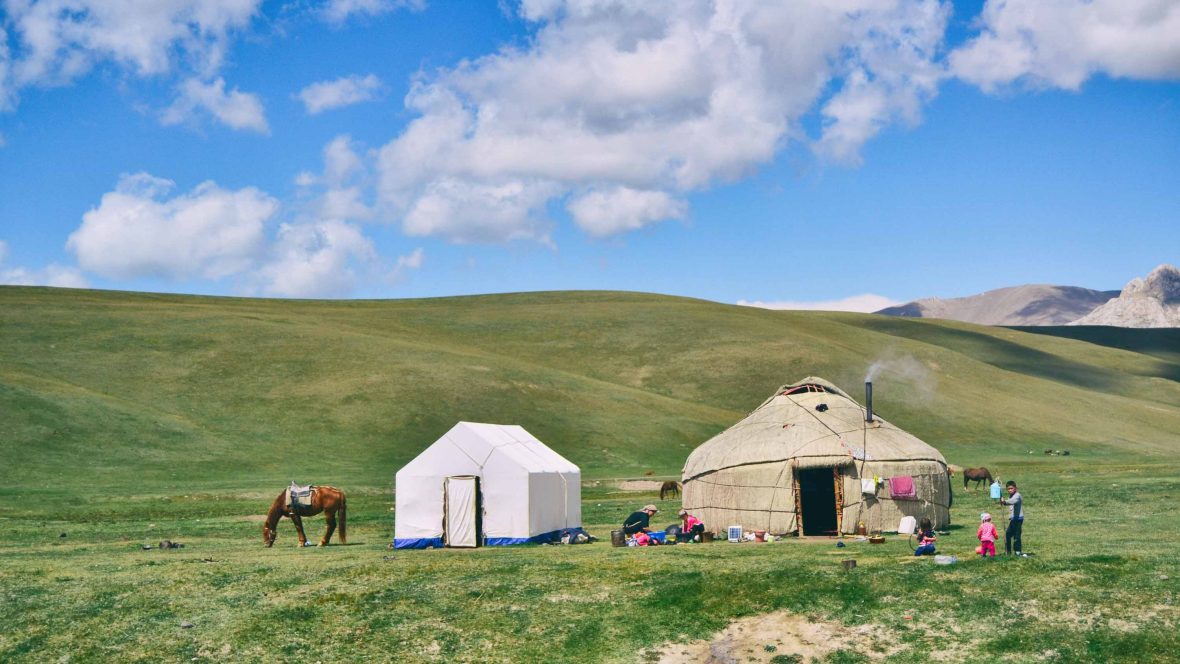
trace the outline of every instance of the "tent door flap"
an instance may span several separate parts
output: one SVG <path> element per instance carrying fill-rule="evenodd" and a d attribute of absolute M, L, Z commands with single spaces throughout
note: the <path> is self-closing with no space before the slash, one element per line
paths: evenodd
<path fill-rule="evenodd" d="M 801 535 L 808 536 L 838 535 L 839 525 L 836 482 L 840 479 L 839 473 L 830 467 L 797 470 L 796 483 L 799 488 L 797 509 L 801 518 Z"/>
<path fill-rule="evenodd" d="M 446 547 L 478 547 L 480 540 L 480 521 L 479 478 L 472 476 L 457 476 L 444 478 L 444 542 Z"/>

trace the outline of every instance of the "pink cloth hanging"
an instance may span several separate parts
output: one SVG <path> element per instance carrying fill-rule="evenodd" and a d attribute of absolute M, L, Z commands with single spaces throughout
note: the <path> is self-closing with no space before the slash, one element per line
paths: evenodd
<path fill-rule="evenodd" d="M 898 476 L 889 478 L 891 498 L 916 499 L 916 492 L 913 476 Z"/>

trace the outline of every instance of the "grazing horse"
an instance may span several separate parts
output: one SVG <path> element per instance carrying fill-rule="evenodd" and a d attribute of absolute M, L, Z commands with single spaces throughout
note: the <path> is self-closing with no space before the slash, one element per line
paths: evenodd
<path fill-rule="evenodd" d="M 327 546 L 337 525 L 337 513 L 339 517 L 340 542 L 346 545 L 346 498 L 344 492 L 332 486 L 312 486 L 309 507 L 287 505 L 287 490 L 280 492 L 269 509 L 263 529 L 263 540 L 266 547 L 271 547 L 277 536 L 277 524 L 283 516 L 289 517 L 297 529 L 300 547 L 306 546 L 307 541 L 301 521 L 301 516 L 312 516 L 324 512 L 327 528 L 318 545 Z"/>
<path fill-rule="evenodd" d="M 681 485 L 675 481 L 666 481 L 661 485 L 660 492 L 660 500 L 665 500 L 666 495 L 671 495 L 674 497 L 679 497 L 681 492 Z"/>
<path fill-rule="evenodd" d="M 986 481 L 989 485 L 993 482 L 993 477 L 989 470 L 985 467 L 967 468 L 962 471 L 964 482 L 964 488 L 967 489 L 969 481 L 975 480 L 975 488 L 979 487 L 980 482 Z"/>

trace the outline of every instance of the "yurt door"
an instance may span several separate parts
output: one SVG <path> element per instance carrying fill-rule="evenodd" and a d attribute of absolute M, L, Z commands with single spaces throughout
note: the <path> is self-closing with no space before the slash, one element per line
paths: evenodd
<path fill-rule="evenodd" d="M 446 477 L 444 484 L 444 521 L 445 547 L 478 547 L 480 538 L 480 502 L 478 477 L 470 476 Z"/>
<path fill-rule="evenodd" d="M 813 468 L 799 470 L 796 478 L 799 486 L 799 511 L 805 536 L 835 534 L 838 527 L 837 518 L 837 502 L 836 489 L 833 478 L 833 468 Z"/>

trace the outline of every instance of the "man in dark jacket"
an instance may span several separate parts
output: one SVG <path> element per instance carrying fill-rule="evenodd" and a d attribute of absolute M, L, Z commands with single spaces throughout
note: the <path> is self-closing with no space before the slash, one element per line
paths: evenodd
<path fill-rule="evenodd" d="M 654 515 L 658 510 L 655 505 L 650 504 L 645 506 L 640 510 L 633 513 L 626 518 L 623 525 L 623 529 L 626 535 L 631 536 L 641 531 L 648 532 L 649 528 L 650 517 Z"/>

